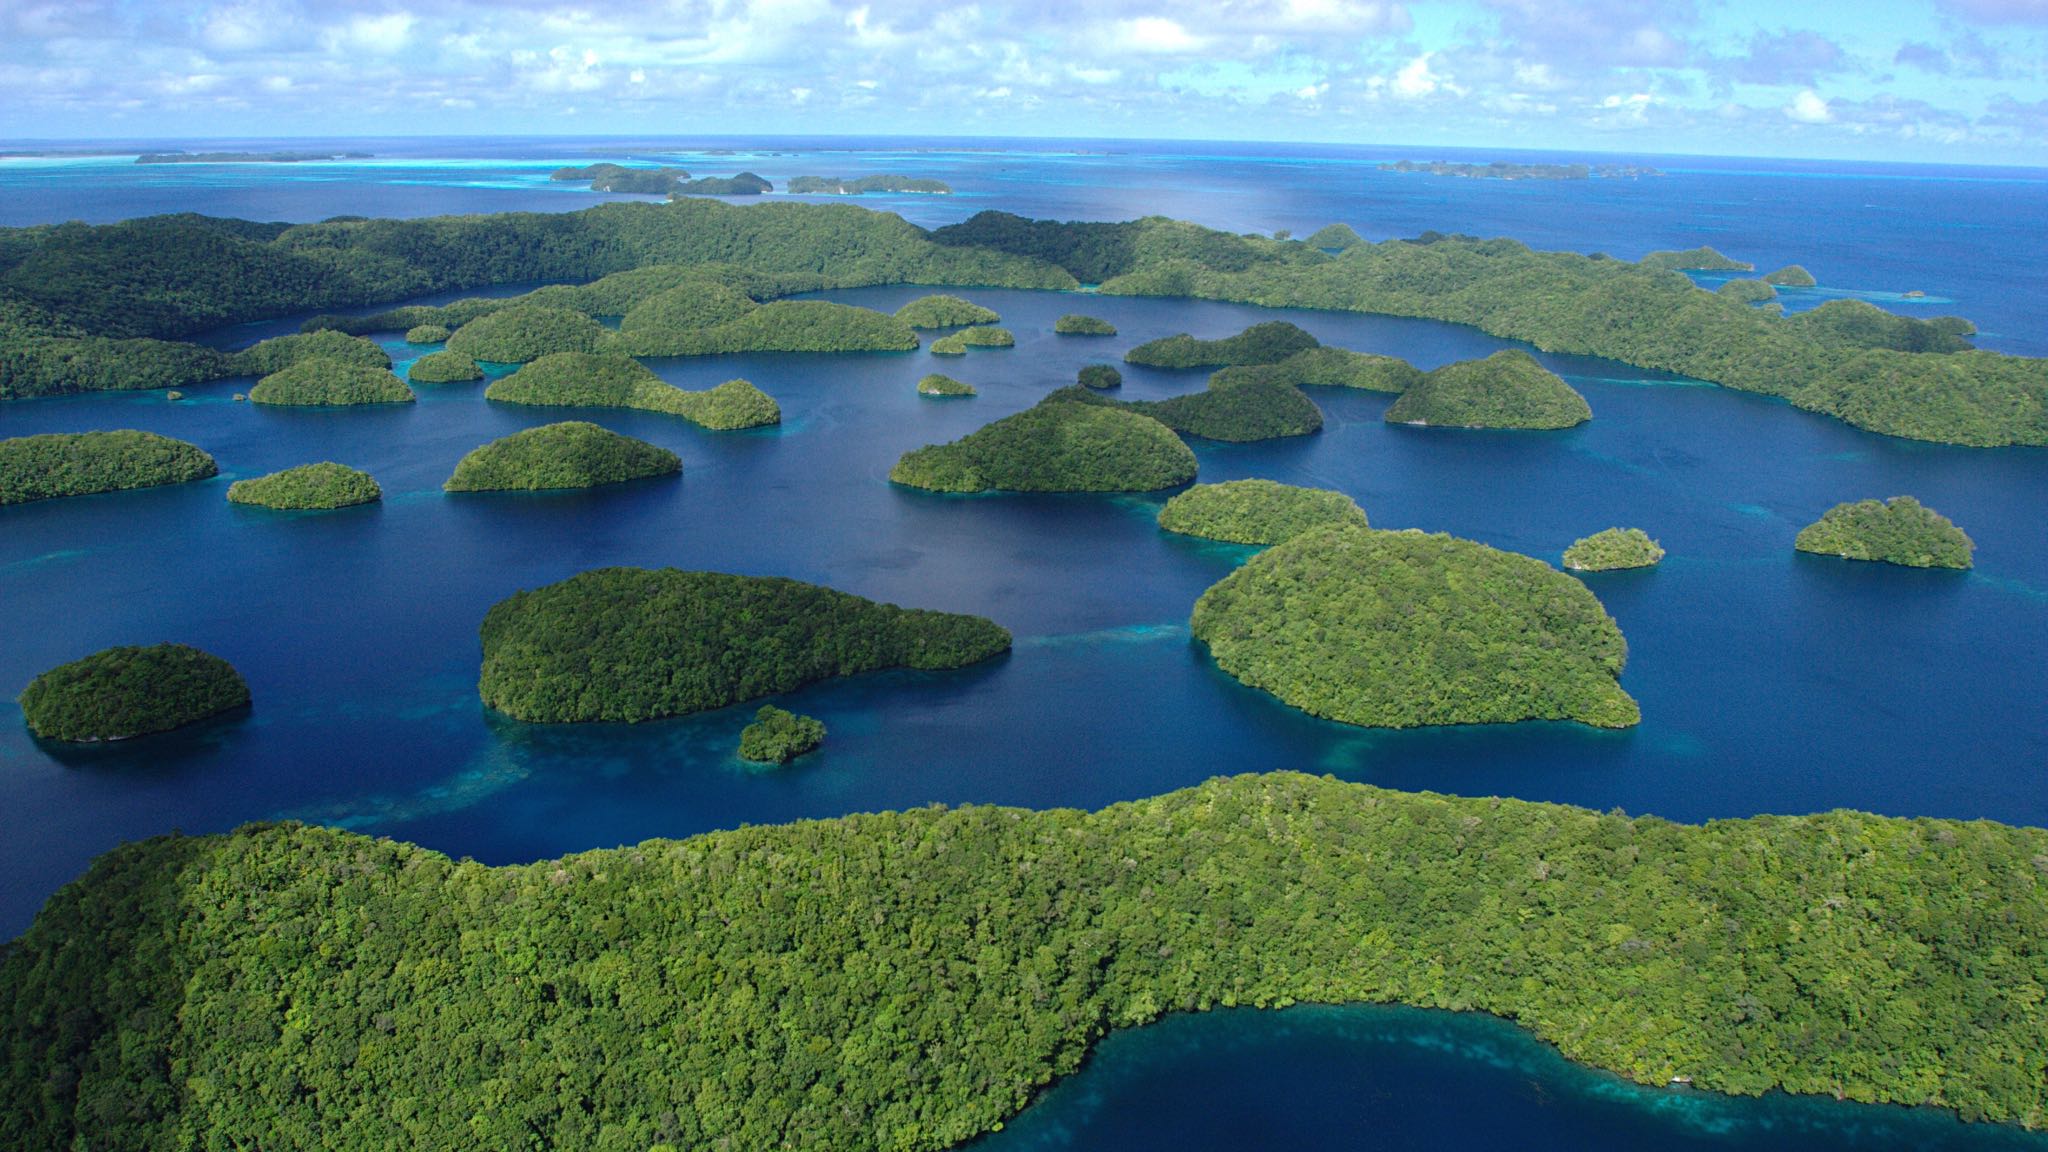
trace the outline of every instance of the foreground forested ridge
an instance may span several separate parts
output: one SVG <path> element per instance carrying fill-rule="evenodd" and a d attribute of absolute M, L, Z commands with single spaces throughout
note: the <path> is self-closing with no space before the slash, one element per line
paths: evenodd
<path fill-rule="evenodd" d="M 606 204 L 581 212 L 277 225 L 177 214 L 99 226 L 72 224 L 0 231 L 0 398 L 100 389 L 173 387 L 238 373 L 234 354 L 164 341 L 214 327 L 314 309 L 360 307 L 422 294 L 524 281 L 582 282 L 653 265 L 726 265 L 757 295 L 889 283 L 1065 289 L 1092 282 L 1112 293 L 1183 296 L 1425 317 L 1467 324 L 1552 351 L 1600 356 L 1777 396 L 1882 433 L 1973 445 L 2048 444 L 2048 361 L 1970 350 L 1966 320 L 1910 320 L 1855 301 L 1832 301 L 1811 312 L 1783 318 L 1697 287 L 1659 258 L 1639 264 L 1573 253 L 1535 251 L 1516 241 L 1427 234 L 1413 240 L 1350 244 L 1334 252 L 1310 243 L 1238 236 L 1158 217 L 1120 223 L 1058 223 L 989 212 L 932 232 L 855 206 L 785 203 L 739 206 L 688 198 L 668 204 Z M 398 327 L 445 319 L 421 314 Z"/>
<path fill-rule="evenodd" d="M 1955 1108 L 1967 1118 L 2048 1124 L 2048 1057 L 2039 989 L 2048 982 L 2048 832 L 1981 822 L 1891 819 L 1849 812 L 1686 825 L 1516 800 L 1449 798 L 1281 773 L 1233 778 L 1096 812 L 941 807 L 731 831 L 496 869 L 337 830 L 274 823 L 216 837 L 166 837 L 118 848 L 56 896 L 0 964 L 0 1143 L 29 1152 L 76 1148 L 320 1146 L 342 1149 L 429 1147 L 941 1149 L 991 1129 L 1079 1060 L 1101 1034 L 1179 1009 L 1367 1000 L 1499 1012 L 1578 1059 L 1653 1085 L 1684 1074 L 1702 1089 L 1751 1094 L 1773 1089 Z"/>

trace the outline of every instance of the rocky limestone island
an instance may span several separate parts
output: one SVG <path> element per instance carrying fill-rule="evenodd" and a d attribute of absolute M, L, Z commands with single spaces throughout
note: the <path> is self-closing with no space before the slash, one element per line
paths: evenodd
<path fill-rule="evenodd" d="M 1262 546 L 1278 544 L 1310 530 L 1330 526 L 1369 527 L 1365 512 L 1347 495 L 1337 491 L 1302 487 L 1258 478 L 1196 485 L 1170 499 L 1161 509 L 1156 521 L 1165 531 L 1226 542 Z"/>
<path fill-rule="evenodd" d="M 0 440 L 0 506 L 189 482 L 218 475 L 215 458 L 193 444 L 138 429 L 80 433 L 48 433 Z"/>
<path fill-rule="evenodd" d="M 588 488 L 681 473 L 681 459 L 673 452 L 586 422 L 567 421 L 524 430 L 483 445 L 464 456 L 443 488 L 448 492 L 534 491 Z"/>
<path fill-rule="evenodd" d="M 1582 396 L 1521 349 L 1505 349 L 1480 360 L 1458 362 L 1432 370 L 1401 394 L 1384 415 L 1386 422 L 1436 427 L 1506 429 L 1565 429 L 1592 419 L 1592 411 Z"/>
<path fill-rule="evenodd" d="M 30 729 L 41 739 L 70 742 L 114 741 L 172 730 L 248 705 L 251 697 L 245 680 L 227 661 L 188 645 L 167 643 L 150 646 L 117 646 L 51 669 L 34 679 L 23 692 L 19 701 Z"/>
<path fill-rule="evenodd" d="M 368 473 L 333 462 L 318 462 L 294 467 L 253 479 L 237 481 L 230 485 L 226 497 L 230 502 L 284 510 L 329 510 L 381 501 L 381 488 Z"/>
<path fill-rule="evenodd" d="M 248 393 L 253 403 L 282 406 L 337 407 L 410 403 L 417 399 L 411 389 L 388 370 L 319 357 L 299 361 L 262 378 Z"/>
<path fill-rule="evenodd" d="M 1974 542 L 1960 527 L 1911 496 L 1898 496 L 1887 501 L 1867 500 L 1838 504 L 1798 534 L 1794 545 L 1798 551 L 1856 560 L 1882 562 L 1910 567 L 1968 569 L 1973 566 Z"/>
<path fill-rule="evenodd" d="M 476 361 L 458 352 L 443 350 L 419 357 L 407 367 L 406 380 L 412 384 L 431 385 L 455 383 L 471 383 L 485 378 L 486 374 Z"/>
<path fill-rule="evenodd" d="M 826 727 L 820 720 L 764 704 L 757 712 L 755 720 L 743 729 L 738 750 L 741 759 L 757 763 L 782 765 L 819 747 L 827 735 Z"/>
<path fill-rule="evenodd" d="M 915 329 L 933 329 L 995 324 L 1001 319 L 997 312 L 957 296 L 941 294 L 922 296 L 903 305 L 894 314 L 897 319 Z"/>
<path fill-rule="evenodd" d="M 1117 328 L 1108 321 L 1095 317 L 1081 314 L 1069 313 L 1061 316 L 1055 321 L 1054 330 L 1056 334 L 1067 335 L 1102 336 L 1114 336 L 1118 334 Z"/>
<path fill-rule="evenodd" d="M 1653 567 L 1667 555 L 1664 549 L 1642 529 L 1617 527 L 1607 529 L 1576 541 L 1563 554 L 1564 567 L 1576 571 L 1605 571 Z"/>
<path fill-rule="evenodd" d="M 917 390 L 920 395 L 932 397 L 971 397 L 977 395 L 976 389 L 972 386 L 948 376 L 940 374 L 927 374 L 920 379 L 917 385 Z"/>
<path fill-rule="evenodd" d="M 491 384 L 484 393 L 489 401 L 527 405 L 626 408 L 674 414 L 708 429 L 724 431 L 775 425 L 782 419 L 778 403 L 745 379 L 730 380 L 705 391 L 689 392 L 670 385 L 649 368 L 630 357 L 616 354 L 567 352 L 543 356 Z"/>
<path fill-rule="evenodd" d="M 1198 466 L 1193 453 L 1173 431 L 1156 419 L 1110 406 L 1076 402 L 1056 392 L 1031 409 L 1000 419 L 953 443 L 928 446 L 906 453 L 889 473 L 891 482 L 938 492 L 967 493 L 995 490 L 1029 492 L 1109 492 L 1152 491 L 1175 487 L 1194 479 Z"/>

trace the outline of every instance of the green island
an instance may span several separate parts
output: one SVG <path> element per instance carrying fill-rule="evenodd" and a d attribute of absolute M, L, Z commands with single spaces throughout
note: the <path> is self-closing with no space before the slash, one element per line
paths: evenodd
<path fill-rule="evenodd" d="M 165 643 L 152 646 L 119 646 L 58 666 L 36 677 L 18 698 L 28 725 L 39 738 L 68 742 L 94 742 L 120 740 L 176 729 L 249 704 L 250 692 L 241 675 L 225 660 L 184 644 Z"/>
<path fill-rule="evenodd" d="M 444 343 L 452 334 L 449 328 L 436 322 L 412 326 L 405 331 L 404 338 L 408 344 L 421 345 Z"/>
<path fill-rule="evenodd" d="M 1538 560 L 1442 534 L 1332 527 L 1311 530 L 1262 552 L 1205 592 L 1195 605 L 1190 626 L 1224 672 L 1312 715 L 1360 726 L 1381 727 L 1567 720 L 1616 729 L 1640 722 L 1638 705 L 1617 683 L 1628 653 L 1622 633 L 1584 584 Z"/>
<path fill-rule="evenodd" d="M 0 440 L 0 506 L 50 499 L 176 484 L 216 476 L 219 470 L 213 457 L 192 444 L 150 432 L 119 430 L 81 433 L 48 433 Z"/>
<path fill-rule="evenodd" d="M 1381 171 L 1477 179 L 1513 180 L 1583 180 L 1595 178 L 1617 179 L 1662 176 L 1663 172 L 1652 167 L 1628 164 L 1601 163 L 1597 164 L 1575 163 L 1571 164 L 1498 162 L 1482 163 L 1436 161 L 1422 162 L 1403 160 L 1378 164 Z"/>
<path fill-rule="evenodd" d="M 258 343 L 234 355 L 235 375 L 269 376 L 307 360 L 322 360 L 387 371 L 393 366 L 388 353 L 373 341 L 335 331 L 320 331 L 279 336 Z"/>
<path fill-rule="evenodd" d="M 611 202 L 578 212 L 282 224 L 171 215 L 108 224 L 0 229 L 0 399 L 113 389 L 177 389 L 237 374 L 233 354 L 177 341 L 196 332 L 295 313 L 368 306 L 430 293 L 519 282 L 557 282 L 531 298 L 582 304 L 585 290 L 613 276 L 660 266 L 665 277 L 688 277 L 691 267 L 764 299 L 802 291 L 881 284 L 1066 289 L 1093 283 L 1105 294 L 1166 296 L 1419 317 L 1463 324 L 1554 352 L 1601 357 L 1771 396 L 1881 434 L 1982 447 L 2048 443 L 2048 361 L 1971 349 L 1969 323 L 1953 318 L 1916 321 L 1849 300 L 1818 324 L 1811 313 L 1787 316 L 1700 288 L 1675 268 L 1749 269 L 1711 250 L 1654 254 L 1639 263 L 1443 233 L 1338 248 L 1225 233 L 1159 217 L 1115 223 L 1037 221 L 993 211 L 932 231 L 852 205 L 784 201 L 745 206 L 684 196 L 666 203 Z M 372 331 L 460 321 L 453 306 L 395 308 L 369 317 L 316 316 L 307 326 Z M 471 317 L 505 309 L 500 301 L 467 301 Z"/>
<path fill-rule="evenodd" d="M 732 430 L 780 424 L 781 415 L 778 403 L 746 380 L 734 379 L 704 391 L 690 392 L 671 386 L 650 369 L 630 357 L 609 353 L 556 353 L 539 358 L 489 385 L 484 394 L 491 401 L 528 405 L 627 408 L 674 414 L 712 430 Z"/>
<path fill-rule="evenodd" d="M 459 326 L 448 340 L 446 349 L 478 361 L 509 364 L 527 362 L 553 352 L 595 352 L 610 336 L 605 328 L 589 316 L 571 309 L 541 305 L 522 305 L 489 312 Z"/>
<path fill-rule="evenodd" d="M 286 406 L 349 406 L 415 402 L 416 394 L 386 368 L 376 368 L 348 362 L 315 357 L 296 361 L 287 367 L 263 377 L 247 394 L 252 403 Z"/>
<path fill-rule="evenodd" d="M 1203 340 L 1184 333 L 1144 343 L 1128 351 L 1124 358 L 1127 363 L 1174 369 L 1271 364 L 1320 345 L 1315 337 L 1290 322 L 1270 321 L 1251 326 L 1235 336 L 1213 340 Z"/>
<path fill-rule="evenodd" d="M 917 390 L 920 395 L 935 397 L 969 397 L 977 395 L 976 389 L 972 386 L 943 374 L 927 374 L 918 381 Z"/>
<path fill-rule="evenodd" d="M 793 194 L 860 195 L 871 193 L 905 193 L 947 195 L 953 193 L 950 185 L 936 179 L 893 174 L 877 174 L 850 179 L 832 177 L 800 176 L 790 178 L 784 191 Z"/>
<path fill-rule="evenodd" d="M 550 174 L 550 180 L 565 182 L 589 182 L 592 191 L 599 192 L 664 195 L 675 192 L 689 175 L 685 169 L 674 167 L 632 167 L 610 162 L 600 162 L 588 166 L 559 168 Z"/>
<path fill-rule="evenodd" d="M 1817 286 L 1817 281 L 1809 271 L 1800 265 L 1793 264 L 1767 274 L 1762 278 L 1765 283 L 1775 286 L 1802 288 L 1809 288 Z"/>
<path fill-rule="evenodd" d="M 381 488 L 370 474 L 334 462 L 319 462 L 294 467 L 253 479 L 236 481 L 229 486 L 226 496 L 230 502 L 288 510 L 328 510 L 376 502 L 382 497 Z"/>
<path fill-rule="evenodd" d="M 1746 303 L 1755 304 L 1774 300 L 1778 294 L 1771 283 L 1763 279 L 1734 279 L 1725 282 L 1716 289 L 1717 294 Z"/>
<path fill-rule="evenodd" d="M 1657 565 L 1666 554 L 1664 549 L 1642 529 L 1614 527 L 1576 541 L 1564 551 L 1562 559 L 1565 568 L 1577 571 L 1604 571 L 1643 568 Z"/>
<path fill-rule="evenodd" d="M 751 172 L 743 171 L 731 177 L 704 177 L 677 182 L 671 195 L 724 196 L 753 196 L 773 191 L 773 183 Z"/>
<path fill-rule="evenodd" d="M 1328 346 L 1320 346 L 1295 353 L 1275 363 L 1222 368 L 1211 379 L 1227 382 L 1243 379 L 1278 380 L 1298 386 L 1337 387 L 1392 393 L 1402 393 L 1422 380 L 1423 373 L 1405 360 L 1390 356 L 1359 352 Z"/>
<path fill-rule="evenodd" d="M 1337 253 L 1366 243 L 1363 237 L 1350 225 L 1340 222 L 1326 225 L 1304 238 L 1303 243 L 1308 247 L 1330 253 Z"/>
<path fill-rule="evenodd" d="M 939 492 L 968 493 L 987 491 L 1050 492 L 1154 491 L 1186 484 L 1196 476 L 1197 462 L 1193 452 L 1168 427 L 1154 418 L 1105 404 L 1077 402 L 1061 391 L 1047 397 L 1034 407 L 996 421 L 952 443 L 926 446 L 903 454 L 888 476 L 896 484 Z"/>
<path fill-rule="evenodd" d="M 782 765 L 821 746 L 827 734 L 826 726 L 819 720 L 765 704 L 757 711 L 755 720 L 743 729 L 738 751 L 741 758 L 752 762 Z"/>
<path fill-rule="evenodd" d="M 623 325 L 607 348 L 637 356 L 701 355 L 758 352 L 850 353 L 916 350 L 920 341 L 910 327 L 891 315 L 869 309 L 826 301 L 775 301 L 751 307 L 734 319 L 697 329 Z"/>
<path fill-rule="evenodd" d="M 1965 569 L 1973 567 L 1974 542 L 1960 527 L 1911 496 L 1898 496 L 1887 501 L 1867 500 L 1838 504 L 1799 532 L 1794 545 L 1798 551 L 1865 561 L 1875 561 L 1911 567 Z"/>
<path fill-rule="evenodd" d="M 1383 415 L 1386 422 L 1439 427 L 1510 429 L 1564 429 L 1593 418 L 1586 400 L 1559 377 L 1541 366 L 1529 353 L 1518 349 L 1505 349 L 1479 360 L 1458 362 L 1432 370 L 1401 394 Z"/>
<path fill-rule="evenodd" d="M 995 311 L 954 295 L 935 294 L 921 297 L 905 304 L 894 313 L 897 319 L 915 329 L 931 329 L 993 324 L 1000 320 L 1000 315 Z"/>
<path fill-rule="evenodd" d="M 714 280 L 698 280 L 681 283 L 634 302 L 621 314 L 620 331 L 634 339 L 663 340 L 737 321 L 756 309 L 757 303 L 745 293 L 729 285 Z"/>
<path fill-rule="evenodd" d="M 473 382 L 485 378 L 486 374 L 475 360 L 459 352 L 444 350 L 419 357 L 408 366 L 405 379 L 412 384 L 430 385 Z"/>
<path fill-rule="evenodd" d="M 2048 832 L 1978 820 L 1903 819 L 1846 811 L 1693 824 L 1555 804 L 1396 791 L 1291 772 L 1230 777 L 1093 812 L 946 805 L 723 831 L 498 868 L 344 830 L 271 821 L 212 836 L 163 836 L 117 847 L 56 895 L 0 961 L 0 1140 L 18 1149 L 269 1146 L 279 1131 L 315 1132 L 336 1148 L 810 1148 L 938 1152 L 996 1128 L 1081 1062 L 1102 1035 L 1184 1010 L 1366 1001 L 1499 1014 L 1584 1063 L 1648 1086 L 1687 1076 L 1696 1089 L 1749 1096 L 1774 1091 L 1950 1109 L 1967 1120 L 2048 1126 L 2048 1052 L 2040 1043 L 2038 942 L 2048 934 L 2038 861 L 2048 857 Z"/>
<path fill-rule="evenodd" d="M 1117 401 L 1098 395 L 1093 388 L 1063 389 L 1061 394 L 1072 401 L 1114 406 L 1153 417 L 1179 433 L 1226 442 L 1249 442 L 1311 434 L 1321 430 L 1324 421 L 1321 409 L 1288 379 L 1257 374 L 1259 369 L 1239 369 L 1232 375 L 1214 374 L 1203 391 L 1156 401 Z"/>
<path fill-rule="evenodd" d="M 1228 542 L 1263 546 L 1277 544 L 1314 529 L 1329 526 L 1369 527 L 1365 513 L 1348 495 L 1337 491 L 1296 486 L 1257 478 L 1194 486 L 1168 500 L 1156 517 L 1160 527 L 1169 532 Z"/>
<path fill-rule="evenodd" d="M 1754 271 L 1754 264 L 1733 259 L 1709 246 L 1685 250 L 1658 250 L 1647 253 L 1637 265 L 1643 269 L 1677 271 Z"/>
<path fill-rule="evenodd" d="M 1112 364 L 1090 364 L 1082 367 L 1077 374 L 1077 382 L 1088 389 L 1100 391 L 1118 388 L 1122 383 L 1122 373 Z"/>
<path fill-rule="evenodd" d="M 680 474 L 683 465 L 674 452 L 587 422 L 565 421 L 523 430 L 481 446 L 462 457 L 443 489 L 450 492 L 561 490 L 589 488 L 651 477 Z"/>
<path fill-rule="evenodd" d="M 533 722 L 642 721 L 691 713 L 795 689 L 821 680 L 893 668 L 948 670 L 980 662 L 1010 649 L 1011 634 L 984 617 L 904 608 L 789 579 L 667 569 L 605 568 L 512 596 L 491 608 L 482 624 L 483 665 L 478 689 L 485 704 L 518 719 Z"/>
<path fill-rule="evenodd" d="M 939 355 L 965 355 L 969 348 L 1002 348 L 1013 347 L 1015 343 L 1014 335 L 1008 330 L 1000 327 L 976 326 L 967 328 L 935 340 L 929 349 L 931 353 Z"/>
<path fill-rule="evenodd" d="M 1082 314 L 1068 313 L 1061 316 L 1055 321 L 1054 332 L 1063 335 L 1114 336 L 1118 334 L 1117 328 L 1107 320 Z"/>

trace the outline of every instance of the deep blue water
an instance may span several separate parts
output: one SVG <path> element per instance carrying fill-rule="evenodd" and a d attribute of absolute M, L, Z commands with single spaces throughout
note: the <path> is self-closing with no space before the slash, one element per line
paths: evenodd
<path fill-rule="evenodd" d="M 1027 407 L 1086 363 L 1175 330 L 1218 336 L 1281 315 L 1344 347 L 1402 355 L 1425 367 L 1488 353 L 1506 342 L 1433 322 L 1198 303 L 985 291 L 1020 345 L 946 361 L 924 354 L 653 361 L 665 378 L 694 389 L 744 375 L 779 399 L 788 422 L 778 429 L 721 435 L 660 415 L 487 405 L 477 384 L 425 388 L 413 407 L 319 413 L 232 403 L 245 380 L 162 394 L 75 397 L 0 405 L 0 436 L 138 426 L 194 441 L 218 456 L 225 475 L 203 484 L 0 508 L 0 689 L 9 695 L 41 670 L 110 644 L 182 640 L 226 656 L 250 678 L 257 705 L 246 717 L 110 749 L 62 750 L 32 742 L 10 700 L 0 710 L 0 935 L 19 931 L 50 892 L 115 842 L 177 828 L 199 833 L 280 815 L 331 822 L 497 863 L 736 825 L 946 801 L 1092 806 L 1184 786 L 1216 774 L 1295 767 L 1400 788 L 1524 796 L 1691 820 L 1836 807 L 2048 824 L 2048 536 L 2039 525 L 2048 451 L 1962 449 L 1883 438 L 1767 400 L 1597 361 L 1547 356 L 1592 402 L 1595 421 L 1565 433 L 1480 433 L 1385 426 L 1386 397 L 1317 389 L 1329 425 L 1317 436 L 1257 445 L 1197 444 L 1204 481 L 1255 475 L 1349 491 L 1379 526 L 1442 530 L 1553 560 L 1572 539 L 1613 524 L 1644 526 L 1672 552 L 1658 570 L 1588 577 L 1632 645 L 1623 685 L 1643 704 L 1644 724 L 1620 734 L 1557 724 L 1372 733 L 1309 719 L 1219 674 L 1187 639 L 1189 607 L 1249 552 L 1165 535 L 1151 521 L 1163 497 L 941 497 L 891 488 L 885 474 L 900 453 Z M 913 169 L 953 180 L 963 195 L 908 203 L 928 223 L 996 205 L 1031 214 L 1124 217 L 1153 210 L 1261 231 L 1347 218 L 1374 236 L 1457 229 L 1623 253 L 1707 241 L 1768 266 L 1798 258 L 1836 292 L 1920 287 L 1956 301 L 2012 350 L 2048 351 L 2048 330 L 2029 316 L 2044 277 L 2023 259 L 2048 186 L 2033 175 L 1722 164 L 1696 179 L 1750 190 L 1717 239 L 1677 163 L 1664 181 L 1511 185 L 1377 174 L 1362 159 L 1267 156 L 840 154 L 725 160 L 771 175 Z M 605 564 L 664 564 L 796 577 L 903 604 L 986 613 L 1018 634 L 1011 656 L 962 673 L 873 675 L 809 688 L 783 700 L 831 726 L 826 748 L 779 773 L 748 769 L 731 752 L 753 706 L 639 726 L 532 727 L 489 715 L 476 700 L 477 622 L 504 595 Z M 69 181 L 0 161 L 0 211 L 41 219 L 182 209 L 286 217 L 585 205 L 590 194 L 539 185 L 461 185 L 424 160 L 402 186 L 372 172 L 86 165 Z M 466 450 L 511 430 L 575 416 L 665 445 L 685 458 L 683 477 L 571 495 L 445 496 L 438 486 Z M 1969 530 L 1980 545 L 1973 573 L 1923 572 L 1795 555 L 1792 535 L 1838 500 L 1913 493 Z M 221 497 L 229 481 L 321 458 L 368 468 L 388 494 L 383 505 L 310 516 L 231 507 Z M 1628 1146 L 1639 1129 L 1599 1108 L 1519 1114 L 1502 1105 L 1503 1128 L 1573 1146 Z M 1270 1017 L 1244 1013 L 1199 1023 L 1273 1067 L 1352 1042 L 1295 1026 L 1261 1050 Z M 1437 1104 L 1403 1088 L 1364 1041 L 1350 1068 L 1422 1124 Z M 1126 397 L 1158 397 L 1199 388 L 1204 376 L 1124 367 Z M 1113 340 L 1054 337 L 1051 320 L 1080 309 L 1121 327 Z M 1220 1107 L 1212 1087 L 1160 1104 L 1175 1077 L 1162 1071 L 1131 1108 Z M 980 387 L 971 401 L 918 398 L 913 381 L 939 369 Z M 1177 1033 L 1150 1030 L 1115 1042 L 1170 1066 Z M 832 297 L 892 309 L 919 290 L 878 287 Z M 527 169 L 621 152 L 563 144 Z M 1883 231 L 1842 205 L 1867 196 L 1889 205 Z M 1561 1099 L 1579 1090 L 1541 1067 L 1523 1078 Z M 1484 1062 L 1443 1074 L 1458 1102 Z M 1418 1045 L 1441 1023 L 1385 1024 Z M 235 343 L 294 326 L 285 321 L 221 334 Z M 1354 1147 L 1333 1118 L 1320 1147 Z M 1715 1102 L 1755 1118 L 1764 1102 Z M 1111 1135 L 1077 1147 L 1137 1147 Z M 1182 1137 L 1182 1149 L 1241 1147 Z"/>

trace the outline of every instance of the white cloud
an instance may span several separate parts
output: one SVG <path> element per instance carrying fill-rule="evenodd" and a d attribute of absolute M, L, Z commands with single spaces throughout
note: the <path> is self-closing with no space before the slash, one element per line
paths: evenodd
<path fill-rule="evenodd" d="M 1193 35 L 1178 21 L 1162 17 L 1142 17 L 1118 22 L 1114 25 L 1115 35 L 1120 44 L 1129 51 L 1158 54 L 1183 54 L 1200 50 L 1206 43 L 1205 39 Z"/>
<path fill-rule="evenodd" d="M 1432 71 L 1430 64 L 1433 53 L 1424 53 L 1403 66 L 1395 75 L 1391 83 L 1391 89 L 1395 95 L 1407 99 L 1418 99 L 1436 92 L 1443 85 L 1443 80 Z"/>
<path fill-rule="evenodd" d="M 1810 89 L 1800 91 L 1784 109 L 1785 115 L 1794 121 L 1807 124 L 1825 124 L 1834 120 L 1834 113 L 1828 101 Z"/>

